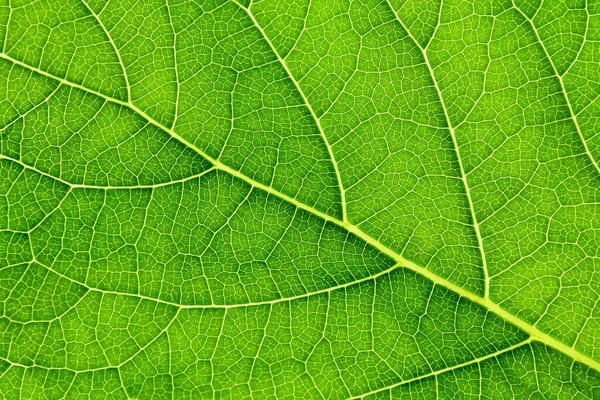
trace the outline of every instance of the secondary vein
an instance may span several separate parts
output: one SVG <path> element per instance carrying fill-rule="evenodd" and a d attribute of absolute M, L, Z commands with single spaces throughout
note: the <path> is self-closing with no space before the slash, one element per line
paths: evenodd
<path fill-rule="evenodd" d="M 412 378 L 365 393 L 351 398 L 352 399 L 364 398 L 371 395 L 385 391 L 394 389 L 394 388 L 439 375 L 462 368 L 466 367 L 473 364 L 480 363 L 489 359 L 495 358 L 503 354 L 511 352 L 531 343 L 531 339 L 526 340 L 505 348 L 499 350 L 484 356 L 480 357 L 458 364 L 437 370 L 433 371 L 429 373 Z"/>
<path fill-rule="evenodd" d="M 236 0 L 232 0 L 232 2 L 245 11 L 272 51 L 286 72 L 289 78 L 293 83 L 297 91 L 300 95 L 305 105 L 309 111 L 319 131 L 321 137 L 326 147 L 334 169 L 340 192 L 342 211 L 342 221 L 348 222 L 346 201 L 345 196 L 345 190 L 343 185 L 339 167 L 334 154 L 333 149 L 328 140 L 321 125 L 320 119 L 316 114 L 307 97 L 301 88 L 299 83 L 295 78 L 288 66 L 285 60 L 279 53 L 255 18 L 250 9 L 243 6 Z"/>
<path fill-rule="evenodd" d="M 585 152 L 588 158 L 594 167 L 597 173 L 600 174 L 600 166 L 593 156 L 588 146 L 585 138 L 578 122 L 577 117 L 573 109 L 564 84 L 563 77 L 558 71 L 540 36 L 539 35 L 533 21 L 518 7 L 517 7 L 513 0 L 512 4 L 514 8 L 524 19 L 529 25 L 535 37 L 552 69 L 554 75 L 558 81 L 561 90 L 560 90 L 568 109 L 570 117 L 576 129 L 579 138 L 583 146 Z M 586 24 L 586 32 L 587 28 L 588 24 Z"/>
<path fill-rule="evenodd" d="M 93 9 L 87 4 L 86 0 L 81 0 L 86 8 L 94 18 L 106 36 L 110 44 L 114 51 L 122 70 L 123 77 L 125 81 L 127 93 L 127 97 L 128 101 L 131 101 L 131 88 L 125 66 L 119 51 L 109 31 L 106 27 L 102 22 L 99 15 L 95 13 Z"/>
<path fill-rule="evenodd" d="M 489 298 L 489 293 L 490 279 L 485 252 L 483 246 L 483 242 L 472 198 L 469 184 L 467 178 L 454 128 L 451 122 L 440 88 L 438 84 L 432 67 L 427 54 L 427 48 L 420 45 L 418 41 L 410 32 L 404 24 L 391 4 L 386 0 L 386 2 L 398 22 L 406 32 L 413 42 L 416 47 L 420 50 L 442 108 L 447 126 L 451 136 L 460 171 L 460 178 L 463 184 L 468 202 L 472 223 L 476 237 L 481 258 L 484 277 L 484 298 Z M 440 14 L 443 7 L 443 0 L 440 6 Z M 433 35 L 428 44 L 429 45 L 433 39 Z"/>

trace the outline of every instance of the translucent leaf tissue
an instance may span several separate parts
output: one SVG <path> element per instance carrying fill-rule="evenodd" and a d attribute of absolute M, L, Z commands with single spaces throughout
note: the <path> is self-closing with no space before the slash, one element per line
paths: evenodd
<path fill-rule="evenodd" d="M 468 399 L 600 399 L 600 1 L 594 0 L 0 0 L 0 397 L 8 399 L 200 399 L 209 398 L 346 399 Z"/>

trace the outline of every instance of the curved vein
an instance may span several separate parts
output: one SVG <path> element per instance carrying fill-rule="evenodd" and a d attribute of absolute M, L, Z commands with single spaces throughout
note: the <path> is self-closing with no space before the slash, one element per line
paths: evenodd
<path fill-rule="evenodd" d="M 345 190 L 342 181 L 337 161 L 334 154 L 333 149 L 328 140 L 321 125 L 320 119 L 316 114 L 307 97 L 301 88 L 298 81 L 294 77 L 285 60 L 282 58 L 277 50 L 255 18 L 250 9 L 243 6 L 236 0 L 231 0 L 247 14 L 275 56 L 286 72 L 289 78 L 293 83 L 297 91 L 300 95 L 305 105 L 309 111 L 319 131 L 321 137 L 325 145 L 336 175 L 337 182 L 339 187 L 342 210 L 342 221 L 348 222 L 347 215 L 347 209 L 345 197 Z"/>
<path fill-rule="evenodd" d="M 145 344 L 141 346 L 132 354 L 117 364 L 113 365 L 108 365 L 105 367 L 96 367 L 84 369 L 77 369 L 66 367 L 50 367 L 34 363 L 35 361 L 30 365 L 12 361 L 8 358 L 0 357 L 1 360 L 13 366 L 14 366 L 26 369 L 33 368 L 40 368 L 46 370 L 60 370 L 72 372 L 77 374 L 88 372 L 101 371 L 115 368 L 118 369 L 122 367 L 127 363 L 134 359 L 137 355 L 141 353 L 154 343 L 167 331 L 177 318 L 180 311 L 178 308 L 171 319 L 159 333 Z"/>
<path fill-rule="evenodd" d="M 66 186 L 70 189 L 84 189 L 107 190 L 124 190 L 147 189 L 151 189 L 173 185 L 186 182 L 203 176 L 216 169 L 214 166 L 195 174 L 178 179 L 153 184 L 127 185 L 95 185 L 75 183 L 70 182 L 61 178 L 40 170 L 34 166 L 32 166 L 21 161 L 6 155 L 0 153 L 0 160 L 6 160 L 19 165 L 25 169 L 32 171 L 62 184 Z"/>
<path fill-rule="evenodd" d="M 444 116 L 453 144 L 460 171 L 460 175 L 467 198 L 473 226 L 475 232 L 479 250 L 482 260 L 482 265 L 484 276 L 484 298 L 489 298 L 489 292 L 490 278 L 487 265 L 486 255 L 483 246 L 483 242 L 471 194 L 471 190 L 468 182 L 454 128 L 449 117 L 443 97 L 427 54 L 427 47 L 422 47 L 401 20 L 398 14 L 391 4 L 386 0 L 386 3 L 394 15 L 396 19 L 421 53 L 443 110 Z M 443 0 L 441 1 L 439 14 L 441 14 L 443 6 Z M 432 42 L 435 32 L 428 43 L 428 45 Z"/>
<path fill-rule="evenodd" d="M 577 120 L 577 114 L 575 114 L 565 87 L 563 79 L 563 75 L 559 74 L 557 69 L 554 64 L 532 20 L 512 1 L 512 6 L 524 19 L 529 25 L 548 62 L 552 69 L 554 75 L 560 85 L 561 93 L 563 96 L 571 119 L 576 129 L 579 138 L 584 148 L 586 154 L 598 174 L 600 174 L 600 166 L 590 151 L 585 138 Z M 573 65 L 576 61 L 576 58 L 573 63 Z M 587 23 L 586 25 L 586 31 L 587 29 Z M 583 43 L 581 47 L 583 49 Z"/>
<path fill-rule="evenodd" d="M 419 376 L 412 378 L 365 393 L 357 396 L 351 397 L 351 399 L 365 398 L 365 397 L 388 390 L 392 390 L 397 387 L 405 385 L 439 375 L 465 367 L 473 364 L 477 364 L 490 359 L 495 358 L 503 354 L 508 353 L 531 343 L 532 339 L 528 339 L 513 345 L 505 348 L 481 357 L 475 358 L 465 362 L 441 369 Z"/>
<path fill-rule="evenodd" d="M 61 87 L 62 85 L 59 83 L 45 98 L 38 103 L 34 105 L 30 108 L 10 121 L 5 125 L 0 128 L 0 134 L 6 130 L 17 122 L 23 119 L 28 115 L 33 112 L 40 107 L 48 102 Z"/>
<path fill-rule="evenodd" d="M 171 129 L 174 129 L 177 121 L 179 110 L 179 102 L 180 92 L 181 86 L 178 72 L 177 53 L 177 36 L 173 22 L 171 11 L 169 4 L 169 0 L 166 0 L 166 4 L 167 12 L 169 19 L 169 24 L 172 28 L 173 40 L 173 53 L 174 69 L 176 85 L 176 90 L 175 105 L 174 116 L 173 121 L 171 125 Z"/>
<path fill-rule="evenodd" d="M 358 279 L 322 289 L 293 296 L 277 298 L 277 299 L 254 302 L 229 304 L 202 304 L 198 305 L 188 304 L 183 304 L 144 295 L 103 289 L 90 286 L 84 282 L 70 277 L 41 262 L 36 258 L 30 240 L 31 250 L 33 257 L 32 262 L 36 263 L 63 279 L 80 286 L 89 292 L 93 292 L 110 295 L 132 297 L 141 300 L 149 301 L 181 309 L 230 309 L 263 306 L 267 305 L 271 306 L 280 303 L 284 303 L 324 294 L 328 294 L 334 291 L 347 288 L 353 286 L 366 282 L 375 280 L 383 276 L 391 274 L 395 270 L 403 266 L 398 264 L 374 274 Z M 45 322 L 40 320 L 33 320 L 35 321 L 17 322 L 24 325 L 32 323 Z"/>
<path fill-rule="evenodd" d="M 332 223 L 348 231 L 396 261 L 399 266 L 410 269 L 437 284 L 483 307 L 529 334 L 532 338 L 547 345 L 596 371 L 600 373 L 600 363 L 588 356 L 563 343 L 507 311 L 492 301 L 487 297 L 483 297 L 473 293 L 413 262 L 406 259 L 401 255 L 383 244 L 363 231 L 358 227 L 346 221 L 340 220 L 320 211 L 251 178 L 213 158 L 195 145 L 185 139 L 175 132 L 154 119 L 131 103 L 121 101 L 81 85 L 56 76 L 15 59 L 5 54 L 0 53 L 0 57 L 45 76 L 59 81 L 65 84 L 101 97 L 109 101 L 129 108 L 183 144 L 194 150 L 217 168 L 247 183 L 252 186 L 262 190 L 314 215 Z"/>
<path fill-rule="evenodd" d="M 11 6 L 11 2 L 12 1 L 8 0 L 7 4 L 9 11 L 7 18 L 4 36 L 3 39 L 2 48 L 2 52 L 6 51 L 6 49 L 8 41 L 8 37 L 10 25 L 12 15 L 13 7 Z"/>
<path fill-rule="evenodd" d="M 119 51 L 110 34 L 108 30 L 105 26 L 100 19 L 99 15 L 95 13 L 91 7 L 87 4 L 86 0 L 81 0 L 82 3 L 87 9 L 95 19 L 103 31 L 112 47 L 115 53 L 122 70 L 122 73 L 125 81 L 127 93 L 127 99 L 130 103 L 132 101 L 131 92 L 131 86 L 130 86 L 126 70 Z"/>

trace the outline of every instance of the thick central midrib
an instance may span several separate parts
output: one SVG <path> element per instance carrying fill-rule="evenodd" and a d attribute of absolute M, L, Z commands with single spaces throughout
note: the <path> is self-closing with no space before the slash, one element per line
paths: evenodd
<path fill-rule="evenodd" d="M 215 168 L 225 172 L 247 183 L 252 186 L 281 199 L 297 207 L 336 225 L 350 232 L 381 252 L 396 261 L 398 265 L 418 273 L 433 282 L 481 306 L 510 323 L 518 327 L 531 336 L 532 339 L 545 344 L 600 373 L 600 363 L 561 342 L 505 310 L 488 298 L 481 297 L 443 278 L 405 258 L 366 233 L 356 226 L 333 217 L 301 202 L 269 186 L 265 185 L 218 161 L 190 142 L 148 115 L 133 104 L 116 99 L 81 85 L 59 77 L 15 59 L 1 52 L 0 57 L 15 64 L 57 81 L 62 84 L 82 90 L 124 107 L 128 108 L 194 151 L 213 164 Z"/>

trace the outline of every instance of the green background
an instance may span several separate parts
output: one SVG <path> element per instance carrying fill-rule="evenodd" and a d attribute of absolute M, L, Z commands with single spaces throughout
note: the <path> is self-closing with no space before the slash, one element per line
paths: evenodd
<path fill-rule="evenodd" d="M 0 396 L 4 398 L 351 398 L 600 398 L 600 3 L 596 0 L 555 1 L 287 0 L 194 1 L 186 0 L 1 0 L 0 11 Z"/>

